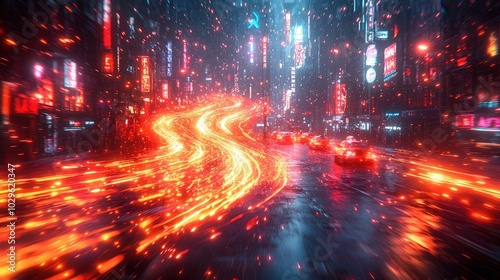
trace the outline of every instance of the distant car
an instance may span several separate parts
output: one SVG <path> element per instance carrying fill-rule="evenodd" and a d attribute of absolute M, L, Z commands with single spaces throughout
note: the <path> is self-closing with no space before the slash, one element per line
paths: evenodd
<path fill-rule="evenodd" d="M 293 137 L 293 133 L 289 132 L 279 132 L 276 138 L 276 142 L 279 144 L 284 144 L 288 145 L 289 144 L 293 144 L 294 142 Z"/>
<path fill-rule="evenodd" d="M 295 143 L 300 143 L 300 138 L 302 134 L 301 132 L 294 132 L 293 135 L 293 139 Z"/>
<path fill-rule="evenodd" d="M 334 161 L 340 164 L 349 163 L 364 163 L 371 164 L 376 161 L 376 156 L 372 149 L 368 143 L 356 140 L 344 140 L 338 145 L 334 147 Z"/>
<path fill-rule="evenodd" d="M 315 135 L 314 133 L 310 132 L 303 132 L 299 137 L 298 142 L 302 144 L 308 144 L 310 141 Z"/>
<path fill-rule="evenodd" d="M 272 133 L 271 131 L 270 137 L 271 139 L 276 140 L 279 133 L 278 131 L 273 131 Z"/>
<path fill-rule="evenodd" d="M 308 146 L 310 149 L 317 150 L 324 150 L 326 151 L 331 149 L 332 145 L 332 144 L 331 140 L 323 135 L 319 136 L 316 136 L 310 139 Z"/>

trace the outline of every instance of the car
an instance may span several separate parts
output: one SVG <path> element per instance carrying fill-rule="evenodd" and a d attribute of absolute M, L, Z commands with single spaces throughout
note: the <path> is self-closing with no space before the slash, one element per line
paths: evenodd
<path fill-rule="evenodd" d="M 334 147 L 334 161 L 339 164 L 350 163 L 364 163 L 371 164 L 376 161 L 376 156 L 372 147 L 368 143 L 350 138 L 352 140 L 344 140 L 340 142 L 340 144 Z"/>
<path fill-rule="evenodd" d="M 300 143 L 300 138 L 302 134 L 301 132 L 294 132 L 293 134 L 293 138 L 295 143 Z"/>
<path fill-rule="evenodd" d="M 310 149 L 317 150 L 324 150 L 326 151 L 331 149 L 332 145 L 332 144 L 331 140 L 323 135 L 319 135 L 321 136 L 316 136 L 310 139 L 308 146 Z"/>
<path fill-rule="evenodd" d="M 314 133 L 310 132 L 304 132 L 299 136 L 298 141 L 299 143 L 304 144 L 308 144 L 310 141 L 315 135 Z"/>
<path fill-rule="evenodd" d="M 279 144 L 285 144 L 283 145 L 293 144 L 294 142 L 293 137 L 293 133 L 291 132 L 279 132 L 276 138 L 276 142 Z"/>
<path fill-rule="evenodd" d="M 270 135 L 270 137 L 272 140 L 276 140 L 279 133 L 278 131 L 272 131 Z"/>

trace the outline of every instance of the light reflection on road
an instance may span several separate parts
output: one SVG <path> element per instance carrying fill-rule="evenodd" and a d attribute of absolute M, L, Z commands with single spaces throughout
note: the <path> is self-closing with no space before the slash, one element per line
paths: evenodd
<path fill-rule="evenodd" d="M 261 144 L 248 133 L 248 128 L 261 112 L 259 105 L 239 97 L 227 95 L 213 95 L 188 111 L 163 115 L 154 120 L 152 130 L 164 145 L 156 151 L 127 159 L 115 159 L 55 164 L 56 170 L 34 178 L 23 178 L 18 175 L 16 194 L 17 202 L 17 270 L 22 271 L 30 270 L 41 277 L 70 278 L 82 278 L 95 277 L 114 268 L 131 252 L 148 256 L 150 247 L 159 248 L 159 262 L 169 259 L 178 259 L 189 253 L 189 249 L 180 251 L 170 242 L 168 237 L 196 233 L 208 239 L 214 239 L 220 235 L 216 227 L 198 233 L 204 222 L 221 222 L 229 208 L 244 206 L 247 210 L 259 207 L 278 193 L 286 184 L 287 176 L 283 160 L 280 156 L 266 153 Z M 6 203 L 7 191 L 2 188 L 0 203 Z M 6 269 L 1 269 L 0 278 L 8 277 L 10 272 Z M 0 233 L 7 237 L 7 228 L 1 228 Z M 85 264 L 86 270 L 74 268 Z M 22 164 L 16 173 L 21 174 Z M 2 221 L 7 219 L 2 212 Z"/>

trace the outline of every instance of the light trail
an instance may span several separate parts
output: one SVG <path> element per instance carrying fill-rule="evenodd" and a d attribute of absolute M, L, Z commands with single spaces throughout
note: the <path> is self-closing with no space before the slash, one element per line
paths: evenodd
<path fill-rule="evenodd" d="M 57 168 L 30 180 L 19 179 L 16 191 L 18 224 L 16 228 L 18 233 L 17 266 L 19 270 L 41 278 L 57 277 L 64 278 L 94 278 L 108 272 L 118 265 L 128 253 L 148 254 L 150 248 L 162 247 L 159 260 L 182 258 L 189 250 L 178 252 L 167 237 L 185 234 L 202 234 L 208 241 L 220 235 L 212 224 L 226 225 L 224 218 L 231 208 L 244 206 L 249 212 L 262 205 L 280 192 L 287 182 L 287 175 L 284 161 L 280 156 L 264 152 L 263 145 L 250 135 L 247 129 L 260 113 L 259 107 L 249 100 L 229 95 L 212 95 L 187 112 L 175 112 L 157 117 L 150 129 L 164 145 L 155 151 L 132 158 L 95 161 L 88 160 L 79 164 L 56 164 Z M 78 259 L 84 259 L 89 270 L 83 274 L 81 269 L 72 269 Z M 0 203 L 6 203 L 6 190 L 0 190 Z M 0 278 L 10 277 L 8 269 L 1 269 Z M 201 230 L 206 223 L 211 223 L 211 231 Z M 0 229 L 1 234 L 7 235 L 7 227 Z M 0 217 L 5 220 L 6 216 L 3 212 Z"/>

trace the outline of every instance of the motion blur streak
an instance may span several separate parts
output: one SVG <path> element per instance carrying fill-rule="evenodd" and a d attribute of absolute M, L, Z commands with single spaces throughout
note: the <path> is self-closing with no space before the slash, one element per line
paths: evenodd
<path fill-rule="evenodd" d="M 160 254 L 155 258 L 159 263 L 169 259 L 178 259 L 189 253 L 189 249 L 176 247 L 168 237 L 186 234 L 197 234 L 208 240 L 219 236 L 216 224 L 228 223 L 232 217 L 223 218 L 231 208 L 254 209 L 269 200 L 285 186 L 287 177 L 284 161 L 280 156 L 267 152 L 263 145 L 245 131 L 260 114 L 260 107 L 245 99 L 229 95 L 211 95 L 189 110 L 157 116 L 151 123 L 151 133 L 163 146 L 154 151 L 133 157 L 95 161 L 90 160 L 79 164 L 56 164 L 52 174 L 37 174 L 36 178 L 18 181 L 16 193 L 18 200 L 18 216 L 23 218 L 17 227 L 20 247 L 16 245 L 18 269 L 27 275 L 42 278 L 60 276 L 66 278 L 94 278 L 119 266 L 124 258 L 139 254 Z M 9 271 L 3 268 L 0 272 L 0 278 L 6 278 Z M 6 190 L 2 190 L 0 202 L 6 203 Z M 8 235 L 7 228 L 3 227 L 0 232 L 4 236 Z M 7 217 L 2 213 L 2 220 Z"/>

